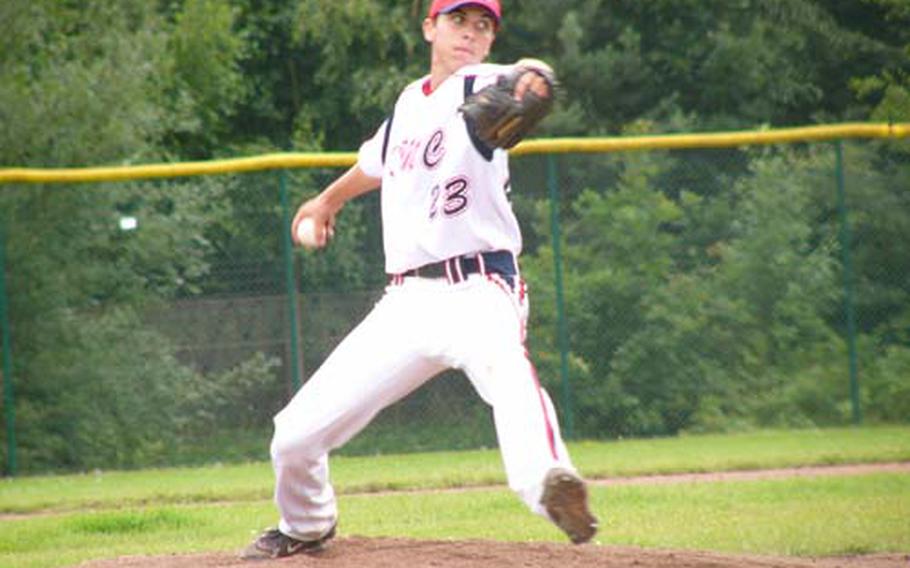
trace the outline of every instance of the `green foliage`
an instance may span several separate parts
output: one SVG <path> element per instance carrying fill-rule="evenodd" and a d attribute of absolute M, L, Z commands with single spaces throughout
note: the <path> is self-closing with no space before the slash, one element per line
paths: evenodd
<path fill-rule="evenodd" d="M 261 429 L 270 423 L 271 419 L 280 408 L 275 408 L 282 400 L 282 385 L 275 380 L 275 371 L 280 362 L 276 359 L 257 353 L 251 358 L 224 372 L 207 376 L 196 376 L 180 387 L 182 397 L 177 413 L 186 432 L 197 437 L 208 437 L 213 432 L 228 430 Z"/>
<path fill-rule="evenodd" d="M 863 376 L 863 388 L 866 393 L 865 406 L 868 415 L 877 421 L 903 421 L 910 411 L 910 356 L 910 348 L 903 346 L 891 346 L 887 347 L 880 352 L 874 351 L 876 357 L 872 360 L 867 372 Z"/>
<path fill-rule="evenodd" d="M 846 197 L 846 204 L 848 209 L 857 301 L 858 325 L 864 333 L 878 333 L 885 342 L 906 342 L 908 332 L 907 323 L 907 307 L 910 303 L 910 241 L 906 237 L 910 228 L 910 194 L 904 189 L 910 181 L 910 174 L 904 154 L 886 149 L 881 150 L 848 144 L 845 148 L 845 160 L 848 164 L 845 182 L 850 189 Z"/>
<path fill-rule="evenodd" d="M 910 118 L 910 78 L 903 74 L 896 75 L 887 72 L 882 76 L 878 76 L 853 80 L 852 85 L 860 97 L 869 98 L 878 95 L 879 102 L 871 114 L 871 119 L 882 122 L 907 122 Z"/>
<path fill-rule="evenodd" d="M 19 395 L 20 441 L 24 463 L 37 470 L 62 468 L 125 467 L 160 462 L 167 454 L 174 441 L 171 435 L 180 419 L 176 413 L 180 395 L 180 385 L 191 378 L 191 373 L 176 361 L 166 340 L 158 334 L 144 328 L 138 314 L 130 310 L 115 309 L 94 317 L 70 311 L 46 329 L 42 339 L 55 347 L 41 350 L 29 360 L 27 381 L 22 381 Z"/>
<path fill-rule="evenodd" d="M 185 158 L 207 157 L 219 153 L 218 145 L 231 130 L 230 122 L 235 116 L 240 103 L 248 94 L 249 88 L 242 75 L 240 64 L 247 51 L 247 35 L 235 31 L 236 9 L 226 0 L 187 0 L 175 17 L 174 27 L 170 34 L 169 51 L 171 68 L 163 79 L 174 84 L 169 89 L 169 118 L 171 145 Z"/>
<path fill-rule="evenodd" d="M 910 35 L 907 31 L 910 20 L 910 7 L 901 0 L 866 0 L 871 5 L 883 14 L 883 19 L 888 22 L 888 35 L 893 35 L 893 49 L 887 62 L 877 74 L 853 77 L 850 83 L 860 100 L 871 102 L 873 108 L 869 116 L 874 120 L 889 122 L 906 122 L 910 117 L 910 65 L 907 60 L 910 56 Z"/>
<path fill-rule="evenodd" d="M 345 2 L 322 2 L 318 0 L 303 0 L 297 3 L 297 24 L 292 35 L 314 66 L 305 85 L 309 95 L 301 103 L 296 122 L 295 140 L 304 140 L 308 136 L 323 137 L 334 149 L 355 147 L 378 126 L 380 120 L 388 114 L 400 89 L 424 71 L 428 62 L 427 52 L 418 49 L 424 42 L 406 6 L 378 0 L 356 0 Z M 300 128 L 310 124 L 313 132 Z M 414 62 L 419 55 L 424 61 Z"/>
<path fill-rule="evenodd" d="M 590 134 L 619 131 L 638 118 L 655 118 L 665 127 L 677 111 L 698 116 L 699 128 L 741 128 L 764 124 L 790 124 L 820 119 L 835 120 L 861 113 L 850 88 L 850 79 L 899 61 L 906 66 L 907 56 L 893 53 L 901 43 L 902 15 L 898 3 L 878 2 L 891 10 L 869 10 L 867 0 L 851 0 L 833 4 L 809 0 L 789 0 L 732 2 L 662 1 L 621 1 L 573 0 L 556 4 L 540 1 L 508 7 L 499 53 L 507 60 L 530 50 L 554 61 L 566 88 L 563 109 L 548 125 L 556 133 Z"/>
<path fill-rule="evenodd" d="M 4 5 L 11 18 L 4 21 L 4 29 L 17 30 L 8 49 L 4 48 L 0 59 L 0 121 L 0 164 L 53 166 L 127 162 L 156 155 L 150 145 L 160 137 L 166 113 L 157 103 L 156 79 L 162 68 L 165 37 L 160 33 L 158 20 L 146 2 L 133 1 L 112 3 L 96 1 L 74 4 L 44 1 L 14 0 Z"/>
<path fill-rule="evenodd" d="M 203 377 L 181 363 L 170 340 L 148 327 L 139 313 L 126 309 L 115 309 L 98 315 L 69 313 L 63 321 L 53 321 L 46 331 L 55 335 L 44 338 L 55 343 L 54 349 L 45 349 L 29 360 L 28 373 L 19 394 L 18 417 L 22 426 L 19 435 L 22 458 L 29 470 L 55 469 L 130 468 L 143 465 L 172 463 L 181 446 L 212 436 L 212 432 L 262 428 L 267 425 L 282 400 L 280 384 L 274 378 L 277 361 L 259 354 L 224 372 Z"/>
<path fill-rule="evenodd" d="M 628 158 L 615 191 L 583 193 L 565 227 L 566 301 L 572 348 L 571 371 L 581 435 L 656 435 L 688 430 L 706 430 L 778 425 L 839 424 L 850 418 L 844 346 L 828 319 L 839 312 L 840 276 L 835 236 L 816 220 L 826 215 L 824 208 L 831 186 L 831 155 L 794 152 L 755 152 L 750 172 L 722 195 L 702 197 L 684 192 L 673 202 L 652 185 L 673 162 L 653 156 Z M 527 273 L 536 286 L 548 286 L 552 253 L 543 246 Z M 555 329 L 551 305 L 537 303 L 536 323 L 544 331 Z M 726 219 L 727 228 L 714 234 L 717 241 L 706 243 L 699 223 L 709 217 L 715 225 Z M 555 341 L 544 337 L 542 350 L 545 375 L 555 375 L 551 353 Z M 702 253 L 688 253 L 693 244 L 706 247 Z M 886 373 L 897 385 L 905 382 L 902 376 Z"/>

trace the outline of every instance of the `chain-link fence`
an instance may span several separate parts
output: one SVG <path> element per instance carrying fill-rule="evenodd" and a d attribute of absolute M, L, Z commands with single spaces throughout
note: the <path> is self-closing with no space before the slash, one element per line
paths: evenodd
<path fill-rule="evenodd" d="M 903 139 L 695 148 L 515 155 L 512 200 L 526 237 L 521 267 L 531 291 L 530 351 L 570 438 L 597 439 L 767 427 L 842 425 L 860 421 L 905 421 L 910 412 L 910 146 Z M 8 472 L 182 464 L 267 458 L 272 417 L 381 295 L 385 283 L 377 194 L 365 196 L 344 209 L 333 245 L 317 254 L 291 248 L 286 228 L 296 204 L 323 188 L 341 170 L 326 168 L 81 184 L 19 184 L 2 186 L 0 313 L 3 330 L 4 458 Z M 340 452 L 360 454 L 489 447 L 496 444 L 490 411 L 459 372 L 441 375 L 385 412 Z"/>

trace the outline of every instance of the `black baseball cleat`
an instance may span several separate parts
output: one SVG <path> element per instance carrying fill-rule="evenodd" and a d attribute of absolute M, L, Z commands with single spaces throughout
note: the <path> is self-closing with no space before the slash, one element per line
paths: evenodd
<path fill-rule="evenodd" d="M 240 556 L 241 560 L 267 560 L 281 558 L 299 554 L 313 554 L 324 550 L 326 543 L 334 537 L 336 532 L 336 527 L 335 525 L 323 536 L 314 540 L 304 541 L 285 535 L 277 529 L 271 529 L 266 531 L 244 549 Z"/>
<path fill-rule="evenodd" d="M 574 544 L 581 544 L 590 541 L 597 532 L 598 520 L 589 510 L 587 491 L 584 481 L 577 475 L 569 470 L 561 468 L 553 468 L 547 474 L 544 481 L 544 489 L 541 502 L 552 520 L 560 529 L 564 531 Z"/>

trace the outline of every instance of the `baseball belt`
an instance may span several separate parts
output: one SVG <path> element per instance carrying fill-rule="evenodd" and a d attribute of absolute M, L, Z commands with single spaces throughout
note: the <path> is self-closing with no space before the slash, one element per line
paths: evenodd
<path fill-rule="evenodd" d="M 510 251 L 501 250 L 454 257 L 421 266 L 399 274 L 391 275 L 391 284 L 401 284 L 405 278 L 410 277 L 431 278 L 444 278 L 451 284 L 462 282 L 469 276 L 473 274 L 498 274 L 511 281 L 517 273 L 517 264 L 514 256 Z"/>

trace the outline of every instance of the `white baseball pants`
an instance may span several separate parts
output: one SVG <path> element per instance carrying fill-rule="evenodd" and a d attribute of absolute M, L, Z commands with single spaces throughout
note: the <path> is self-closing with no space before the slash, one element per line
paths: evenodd
<path fill-rule="evenodd" d="M 276 417 L 271 456 L 276 477 L 275 500 L 281 516 L 279 530 L 302 541 L 320 537 L 334 525 L 338 516 L 336 496 L 329 481 L 328 453 L 360 432 L 381 410 L 399 400 L 448 367 L 463 370 L 480 396 L 492 406 L 497 437 L 510 488 L 537 514 L 548 516 L 539 502 L 545 473 L 553 467 L 573 468 L 561 437 L 552 401 L 540 386 L 524 345 L 527 306 L 522 287 L 517 282 L 514 290 L 496 275 L 473 275 L 455 285 L 443 279 L 404 278 L 400 285 L 391 285 L 366 318 L 341 342 L 326 361 Z"/>

